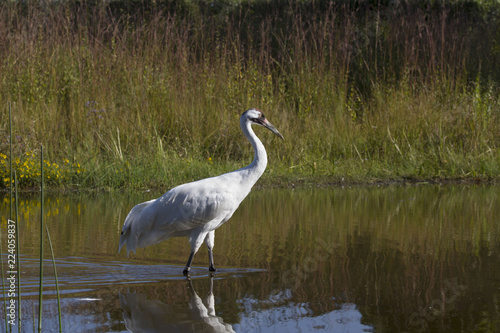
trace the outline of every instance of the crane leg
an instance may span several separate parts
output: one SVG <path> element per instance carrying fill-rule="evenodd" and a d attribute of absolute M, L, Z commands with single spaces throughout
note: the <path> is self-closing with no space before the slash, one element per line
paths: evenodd
<path fill-rule="evenodd" d="M 209 271 L 214 272 L 216 271 L 216 268 L 214 266 L 213 256 L 213 252 L 210 248 L 208 251 L 209 263 Z"/>
<path fill-rule="evenodd" d="M 191 244 L 191 253 L 183 273 L 185 276 L 189 275 L 191 264 L 195 254 L 203 242 L 204 239 L 209 249 L 210 270 L 215 272 L 215 268 L 213 266 L 213 257 L 211 254 L 211 249 L 213 248 L 214 240 L 214 231 L 206 233 L 207 232 L 200 232 L 192 235 L 189 240 Z"/>
<path fill-rule="evenodd" d="M 185 268 L 183 272 L 183 275 L 186 276 L 188 275 L 190 271 L 191 265 L 195 252 L 191 252 L 187 263 Z"/>
<path fill-rule="evenodd" d="M 209 266 L 209 271 L 213 272 L 217 271 L 216 270 L 215 266 L 214 268 L 213 251 L 214 243 L 215 231 L 210 231 L 205 238 L 205 242 L 208 248 Z"/>

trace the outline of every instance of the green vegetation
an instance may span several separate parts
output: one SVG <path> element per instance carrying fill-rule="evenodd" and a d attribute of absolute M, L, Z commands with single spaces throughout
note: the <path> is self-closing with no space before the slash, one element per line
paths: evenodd
<path fill-rule="evenodd" d="M 168 187 L 182 182 L 217 174 L 246 165 L 254 155 L 237 125 L 240 114 L 249 107 L 259 107 L 286 138 L 284 142 L 256 129 L 267 147 L 270 163 L 262 182 L 321 182 L 417 179 L 458 179 L 499 180 L 500 170 L 500 5 L 494 1 L 421 1 L 417 2 L 359 1 L 284 1 L 212 2 L 188 1 L 136 1 L 2 2 L 0 8 L 0 163 L 7 165 L 8 133 L 8 103 L 12 101 L 14 156 L 23 156 L 16 167 L 39 156 L 40 143 L 47 147 L 47 177 L 53 173 L 47 184 L 53 187 Z M 37 169 L 31 173 L 18 171 L 21 187 L 30 187 L 39 185 Z M 9 169 L 0 164 L 0 187 L 6 188 Z"/>

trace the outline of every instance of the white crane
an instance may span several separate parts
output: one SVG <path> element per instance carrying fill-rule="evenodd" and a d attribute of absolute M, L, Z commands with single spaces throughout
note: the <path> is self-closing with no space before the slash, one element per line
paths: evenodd
<path fill-rule="evenodd" d="M 159 198 L 139 204 L 132 208 L 125 220 L 120 237 L 119 250 L 127 243 L 127 256 L 131 250 L 135 252 L 137 247 L 141 248 L 158 243 L 171 237 L 188 237 L 191 247 L 191 252 L 183 274 L 188 275 L 193 258 L 204 240 L 208 248 L 209 260 L 209 271 L 216 271 L 213 260 L 214 233 L 216 229 L 229 220 L 240 204 L 263 173 L 267 165 L 267 155 L 263 144 L 252 130 L 251 125 L 256 124 L 265 127 L 281 138 L 284 139 L 277 129 L 266 119 L 261 111 L 253 108 L 244 112 L 240 118 L 240 125 L 243 132 L 254 148 L 255 154 L 253 162 L 244 168 L 214 177 L 208 178 L 177 186 L 167 192 Z"/>

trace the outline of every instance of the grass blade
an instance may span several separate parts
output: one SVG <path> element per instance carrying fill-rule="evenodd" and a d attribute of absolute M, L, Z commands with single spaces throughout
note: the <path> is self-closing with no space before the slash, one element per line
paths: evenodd
<path fill-rule="evenodd" d="M 10 173 L 10 182 L 9 186 L 10 204 L 10 218 L 12 221 L 13 215 L 13 194 L 12 187 L 13 177 L 13 173 L 12 162 L 13 158 L 12 145 L 13 147 L 12 141 L 13 143 L 12 136 L 12 124 L 11 105 L 9 101 L 9 137 L 10 157 L 9 165 Z"/>
<path fill-rule="evenodd" d="M 9 164 L 10 174 L 9 194 L 10 206 L 10 219 L 12 220 L 13 207 L 12 204 L 12 178 L 13 180 L 12 173 L 12 128 L 11 105 L 9 101 L 9 136 L 10 158 Z M 6 325 L 5 327 L 5 331 L 8 332 L 8 327 L 7 323 L 8 323 L 6 298 L 5 291 L 6 290 L 4 282 L 4 277 L 3 258 L 1 230 L 0 231 L 0 260 L 2 284 L 2 288 L 3 298 L 5 321 Z"/>
<path fill-rule="evenodd" d="M 3 303 L 4 307 L 4 321 L 6 324 L 5 329 L 7 333 L 8 331 L 7 321 L 8 323 L 7 310 L 6 297 L 5 290 L 6 290 L 5 286 L 4 273 L 2 244 L 1 229 L 0 230 L 0 265 L 2 284 Z"/>
<path fill-rule="evenodd" d="M 60 297 L 58 281 L 56 266 L 54 253 L 53 251 L 53 247 L 51 241 L 49 230 L 47 224 L 45 224 L 48 240 L 49 245 L 52 259 L 54 273 L 56 288 L 57 297 L 58 309 L 59 330 L 59 332 L 62 332 L 62 321 L 61 310 Z"/>
<path fill-rule="evenodd" d="M 44 168 L 43 161 L 44 163 L 43 154 L 43 144 L 41 147 L 41 156 L 40 160 L 41 168 L 41 217 L 40 240 L 40 258 L 39 293 L 39 312 L 38 331 L 41 332 L 42 330 L 42 318 L 43 286 L 43 236 L 44 214 L 44 188 L 43 190 L 44 184 Z"/>
<path fill-rule="evenodd" d="M 32 303 L 32 315 L 33 313 L 32 317 L 33 331 L 34 332 L 36 332 L 36 322 L 35 317 L 37 317 L 33 314 L 35 314 L 35 303 Z"/>
<path fill-rule="evenodd" d="M 21 303 L 21 277 L 20 254 L 20 244 L 19 227 L 20 229 L 18 210 L 19 212 L 18 205 L 18 185 L 17 176 L 15 172 L 14 173 L 15 195 L 15 201 L 16 233 L 15 238 L 16 236 L 16 250 L 17 262 L 16 260 L 17 268 L 17 272 L 18 280 L 17 278 L 18 288 L 18 332 L 22 332 Z"/>

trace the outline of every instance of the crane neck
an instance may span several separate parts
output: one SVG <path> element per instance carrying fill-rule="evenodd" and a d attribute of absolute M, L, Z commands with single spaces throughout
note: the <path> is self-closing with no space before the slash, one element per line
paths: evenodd
<path fill-rule="evenodd" d="M 248 172 L 247 176 L 247 180 L 251 183 L 251 187 L 259 179 L 265 170 L 267 165 L 267 155 L 264 146 L 260 140 L 256 135 L 253 130 L 250 122 L 243 118 L 240 121 L 240 125 L 243 132 L 246 137 L 250 142 L 255 152 L 254 159 L 252 163 L 246 167 L 239 170 Z"/>

